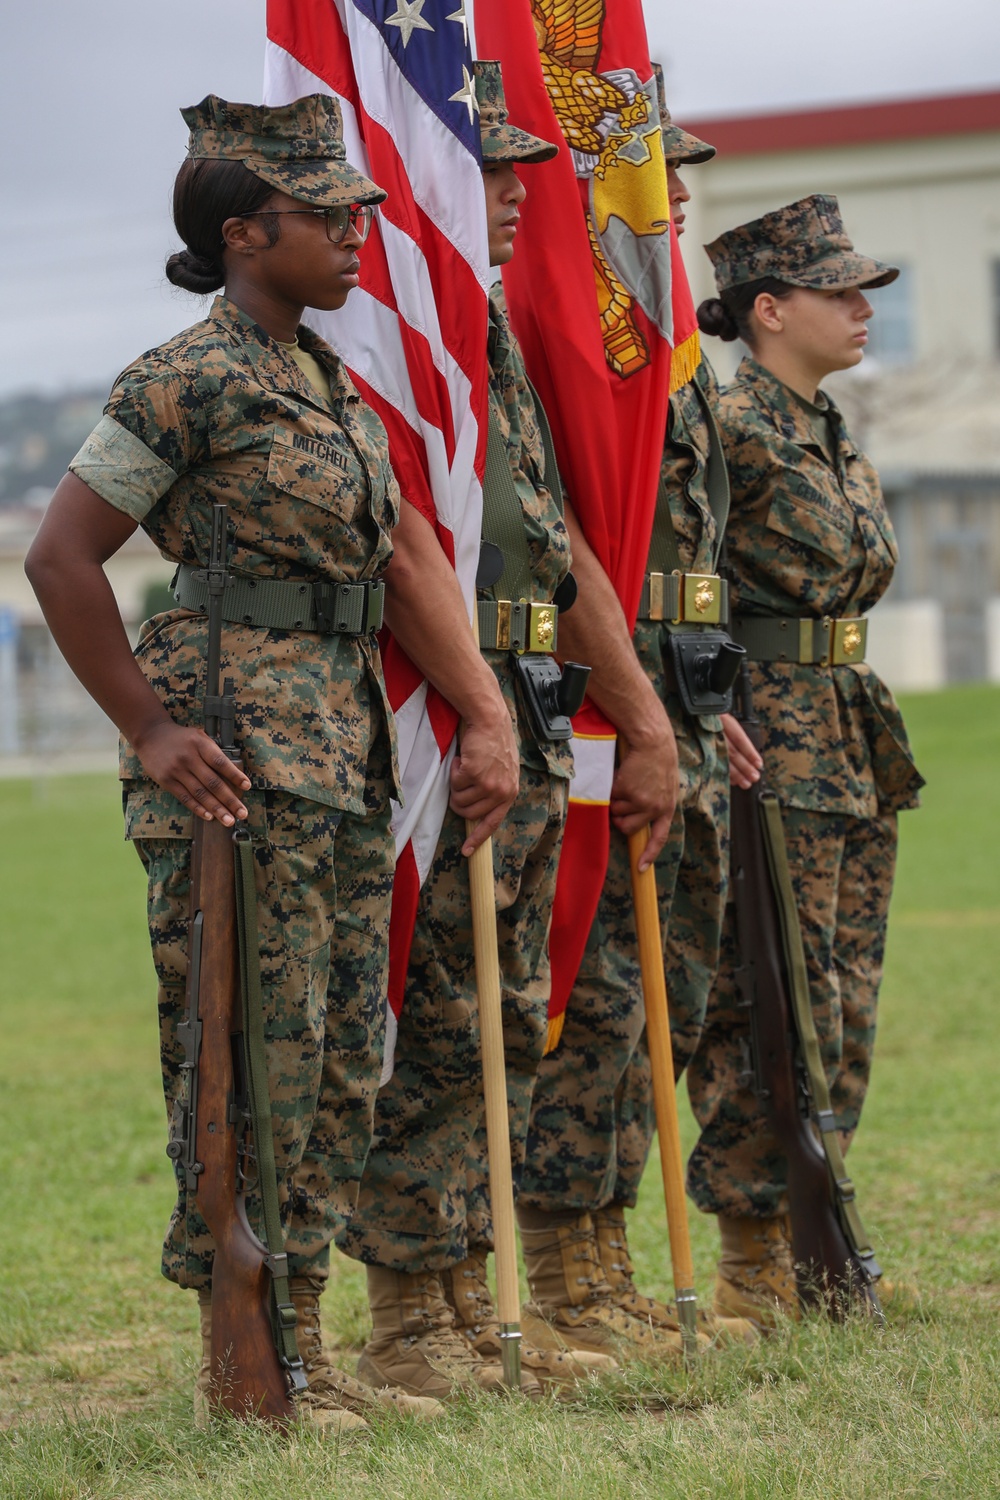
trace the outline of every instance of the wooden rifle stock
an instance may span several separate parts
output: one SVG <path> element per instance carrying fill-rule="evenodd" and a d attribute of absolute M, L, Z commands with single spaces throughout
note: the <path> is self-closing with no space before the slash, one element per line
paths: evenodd
<path fill-rule="evenodd" d="M 218 822 L 195 819 L 192 850 L 186 1021 L 177 1027 L 185 1049 L 186 1101 L 166 1152 L 184 1167 L 188 1191 L 193 1193 L 214 1241 L 211 1335 L 212 1402 L 236 1417 L 288 1422 L 295 1415 L 289 1385 L 305 1383 L 279 1356 L 272 1319 L 273 1264 L 277 1260 L 251 1228 L 246 1211 L 248 1136 L 251 1114 L 239 939 L 235 840 L 247 836 Z M 209 569 L 209 638 L 205 727 L 232 761 L 239 759 L 234 737 L 233 681 L 227 679 L 219 695 L 221 597 L 225 584 L 225 506 L 215 505 L 213 519 L 212 560 Z"/>
<path fill-rule="evenodd" d="M 768 834 L 781 839 L 780 858 L 785 858 L 778 803 L 763 778 L 750 789 L 731 787 L 731 886 L 735 909 L 739 988 L 749 1015 L 756 1087 L 788 1165 L 788 1192 L 793 1256 L 800 1300 L 805 1305 L 820 1305 L 839 1318 L 857 1301 L 880 1318 L 882 1314 L 875 1287 L 880 1271 L 854 1204 L 854 1188 L 845 1172 L 824 1077 L 811 1085 L 805 1055 L 808 1042 L 796 1017 L 791 943 L 801 943 L 796 911 L 783 913 L 778 894 L 773 850 L 769 852 Z M 748 670 L 743 666 L 741 725 L 759 751 L 763 737 L 752 711 Z M 822 1131 L 835 1135 L 824 1144 Z"/>
<path fill-rule="evenodd" d="M 194 1173 L 198 1206 L 214 1240 L 211 1339 L 213 1392 L 220 1406 L 235 1416 L 287 1421 L 293 1415 L 287 1380 L 275 1346 L 270 1313 L 271 1281 L 267 1249 L 247 1222 L 242 1161 L 248 1111 L 237 929 L 233 832 L 218 821 L 197 821 L 192 855 L 191 934 L 200 949 L 197 963 L 188 965 L 188 1013 L 198 1015 L 201 1045 L 198 1062 L 197 1113 L 194 1121 Z"/>

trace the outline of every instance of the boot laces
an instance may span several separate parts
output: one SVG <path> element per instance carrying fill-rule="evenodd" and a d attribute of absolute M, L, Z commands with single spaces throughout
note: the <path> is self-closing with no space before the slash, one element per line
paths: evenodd
<path fill-rule="evenodd" d="M 425 1297 L 418 1314 L 422 1327 L 405 1335 L 401 1341 L 403 1348 L 410 1348 L 418 1344 L 425 1357 L 442 1361 L 445 1367 L 476 1367 L 481 1361 L 456 1327 L 452 1310 L 443 1296 L 430 1299 Z"/>
<path fill-rule="evenodd" d="M 585 1265 L 588 1269 L 588 1274 L 575 1277 L 577 1285 L 587 1287 L 591 1294 L 588 1300 L 592 1302 L 602 1302 L 610 1300 L 611 1290 L 601 1262 L 596 1243 L 592 1235 L 585 1233 L 578 1237 L 577 1246 L 572 1257 L 573 1262 Z"/>
<path fill-rule="evenodd" d="M 483 1269 L 479 1265 L 465 1266 L 462 1272 L 463 1280 L 472 1282 L 472 1287 L 463 1293 L 464 1300 L 474 1304 L 474 1312 L 475 1322 L 471 1330 L 477 1336 L 499 1322 Z"/>

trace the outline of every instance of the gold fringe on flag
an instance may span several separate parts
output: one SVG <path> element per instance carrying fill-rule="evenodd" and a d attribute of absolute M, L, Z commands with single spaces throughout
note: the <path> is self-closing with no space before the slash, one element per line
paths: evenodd
<path fill-rule="evenodd" d="M 548 1055 L 558 1046 L 563 1030 L 565 1018 L 565 1010 L 556 1016 L 549 1019 L 547 1037 L 543 1055 Z"/>
<path fill-rule="evenodd" d="M 673 349 L 671 355 L 670 382 L 670 394 L 672 395 L 685 384 L 693 378 L 701 360 L 699 330 L 695 329 L 684 341 Z"/>

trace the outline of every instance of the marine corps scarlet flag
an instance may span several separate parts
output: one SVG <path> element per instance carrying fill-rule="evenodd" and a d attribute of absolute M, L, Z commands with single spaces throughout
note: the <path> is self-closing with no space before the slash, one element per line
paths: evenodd
<path fill-rule="evenodd" d="M 529 193 L 522 210 L 517 253 L 503 275 L 509 310 L 530 374 L 549 416 L 563 482 L 586 536 L 613 583 L 630 626 L 635 622 L 650 541 L 670 393 L 692 376 L 700 358 L 696 318 L 670 216 L 656 89 L 640 0 L 476 0 L 476 53 L 501 60 L 510 115 L 521 127 L 561 144 L 560 156 L 547 170 L 544 192 Z M 575 775 L 558 881 L 550 945 L 553 979 L 548 1046 L 555 1046 L 606 873 L 615 739 L 613 727 L 588 703 L 574 722 Z"/>

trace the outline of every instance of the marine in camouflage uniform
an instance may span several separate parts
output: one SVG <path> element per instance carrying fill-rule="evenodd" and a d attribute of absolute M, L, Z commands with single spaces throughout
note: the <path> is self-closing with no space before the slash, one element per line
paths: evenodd
<path fill-rule="evenodd" d="M 634 1207 L 655 1126 L 627 837 L 612 825 L 608 872 L 557 1046 L 541 1063 L 533 1097 L 527 1157 L 517 1205 L 532 1291 L 542 1312 L 578 1344 L 634 1350 L 648 1356 L 676 1353 L 678 1324 L 674 1308 L 638 1293 L 633 1283 L 625 1229 L 625 1210 Z M 679 694 L 669 646 L 670 626 L 651 617 L 647 586 L 632 637 L 635 657 L 668 713 L 679 758 L 680 792 L 669 836 L 655 863 L 675 1071 L 681 1075 L 698 1042 L 717 962 L 728 875 L 728 770 L 719 717 L 688 713 Z M 682 572 L 713 575 L 720 538 L 707 484 L 710 447 L 708 406 L 717 388 L 710 366 L 704 360 L 695 376 L 670 399 L 656 528 L 673 528 Z M 676 164 L 708 161 L 715 149 L 674 125 L 663 101 L 660 79 L 664 155 L 674 166 L 670 179 L 671 209 L 680 230 L 688 194 L 676 174 Z M 717 1335 L 719 1327 L 703 1319 L 703 1330 Z M 744 1338 L 750 1331 L 741 1326 L 727 1331 Z M 568 1257 L 571 1274 L 564 1278 L 559 1269 Z M 582 608 L 594 609 L 581 589 Z M 716 438 L 716 465 L 722 461 Z"/>
<path fill-rule="evenodd" d="M 236 740 L 253 788 L 246 798 L 256 850 L 272 1107 L 291 1269 L 325 1275 L 330 1238 L 347 1216 L 367 1150 L 380 1065 L 387 920 L 394 863 L 388 831 L 389 798 L 395 791 L 390 725 L 374 637 L 273 631 L 231 622 L 224 624 L 222 674 L 236 680 Z M 207 319 L 136 362 L 118 380 L 101 423 L 70 466 L 97 494 L 133 515 L 167 558 L 193 566 L 205 565 L 213 502 L 224 498 L 229 507 L 231 569 L 243 577 L 345 582 L 374 577 L 391 555 L 389 535 L 399 501 L 381 424 L 357 394 L 334 353 L 304 327 L 298 338 L 329 375 L 334 402 L 328 410 L 285 349 L 221 296 Z M 183 1092 L 182 1049 L 174 1033 L 184 1014 L 191 815 L 173 796 L 146 780 L 135 751 L 123 741 L 120 773 L 125 786 L 126 828 L 150 874 L 149 918 L 159 983 L 165 1093 L 172 1111 Z M 179 609 L 146 622 L 135 653 L 143 672 L 177 723 L 200 724 L 205 687 L 206 617 Z M 209 1285 L 213 1247 L 179 1171 L 179 1196 L 164 1256 L 163 1273 L 183 1286 Z M 328 1172 L 332 1194 L 321 1191 Z"/>
<path fill-rule="evenodd" d="M 726 546 L 734 585 L 734 634 L 749 650 L 754 706 L 764 732 L 764 773 L 780 801 L 802 930 L 813 1010 L 842 1145 L 846 1150 L 856 1130 L 868 1086 L 897 841 L 897 811 L 916 805 L 920 785 L 899 711 L 888 689 L 865 661 L 858 631 L 853 660 L 834 666 L 820 661 L 819 630 L 800 651 L 800 623 L 866 615 L 888 588 L 899 555 L 875 469 L 851 438 L 834 403 L 821 391 L 809 402 L 752 358 L 745 358 L 718 406 L 733 495 Z M 737 954 L 731 909 L 725 927 L 722 959 L 706 1027 L 688 1073 L 689 1093 L 702 1132 L 689 1164 L 689 1189 L 702 1210 L 720 1215 L 724 1255 L 716 1296 L 719 1309 L 750 1312 L 755 1299 L 796 1307 L 787 1251 L 787 1166 L 751 1083 L 748 1021 L 736 985 Z M 833 289 L 883 284 L 893 269 L 856 254 L 843 230 L 835 200 L 817 195 L 732 231 L 708 246 L 721 290 L 770 275 L 788 285 Z"/>
<path fill-rule="evenodd" d="M 338 1242 L 343 1250 L 366 1263 L 374 1331 L 358 1366 L 363 1378 L 419 1393 L 447 1397 L 456 1386 L 475 1383 L 490 1389 L 501 1384 L 499 1329 L 485 1278 L 492 1238 L 471 907 L 463 822 L 449 808 L 428 877 L 420 892 L 391 1078 L 378 1095 L 374 1134 L 355 1213 Z M 521 1166 L 531 1090 L 547 1034 L 549 983 L 547 941 L 572 760 L 568 744 L 547 741 L 535 729 L 516 677 L 514 651 L 497 649 L 483 634 L 483 655 L 493 670 L 514 726 L 520 761 L 520 788 L 516 801 L 493 838 L 504 1043 L 514 1178 Z M 522 359 L 503 310 L 501 292 L 490 297 L 488 346 L 490 419 L 500 437 L 521 510 L 530 564 L 530 599 L 551 602 L 569 568 L 569 542 L 558 504 L 546 480 L 542 435 Z M 498 64 L 475 63 L 485 168 L 550 158 L 557 148 L 508 125 Z M 522 1362 L 524 1389 L 537 1395 L 539 1378 L 565 1382 L 584 1372 L 584 1364 L 525 1347 Z M 517 202 L 524 190 L 511 172 Z"/>
<path fill-rule="evenodd" d="M 382 1058 L 389 911 L 394 865 L 389 799 L 398 793 L 394 736 L 375 637 L 364 622 L 354 632 L 320 633 L 310 610 L 315 585 L 351 586 L 353 600 L 367 600 L 389 558 L 399 502 L 382 423 L 362 401 L 333 350 L 302 325 L 295 345 L 283 344 L 222 295 L 204 319 L 130 365 L 116 382 L 102 419 L 70 468 L 103 501 L 136 521 L 180 571 L 176 587 L 181 606 L 145 622 L 135 654 L 139 667 L 176 724 L 200 726 L 206 688 L 206 616 L 193 602 L 184 572 L 207 564 L 214 501 L 228 505 L 228 564 L 238 582 L 280 580 L 305 602 L 291 612 L 311 616 L 303 628 L 273 628 L 232 617 L 223 625 L 221 676 L 235 681 L 236 739 L 252 787 L 244 796 L 255 855 L 265 1044 L 282 1225 L 310 1389 L 303 1406 L 321 1426 L 365 1426 L 358 1412 L 374 1404 L 371 1391 L 331 1367 L 320 1345 L 315 1299 L 328 1275 L 330 1241 L 348 1220 L 368 1149 Z M 321 95 L 276 110 L 234 104 L 211 96 L 185 113 L 193 159 L 240 161 L 272 186 L 319 207 L 377 202 L 386 195 L 345 162 L 338 104 Z M 193 813 L 148 777 L 133 747 L 123 739 L 120 753 L 127 832 L 147 871 L 149 926 L 158 981 L 162 1073 L 168 1116 L 177 1119 L 186 1087 L 178 1025 L 184 1019 Z M 200 1293 L 204 1354 L 195 1413 L 206 1418 L 213 1241 L 178 1164 L 176 1203 L 163 1251 L 163 1273 Z M 416 1415 L 432 1414 L 431 1403 L 410 1403 Z"/>

